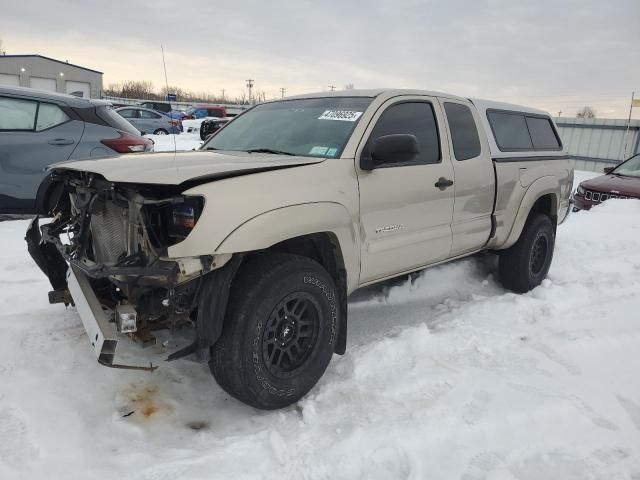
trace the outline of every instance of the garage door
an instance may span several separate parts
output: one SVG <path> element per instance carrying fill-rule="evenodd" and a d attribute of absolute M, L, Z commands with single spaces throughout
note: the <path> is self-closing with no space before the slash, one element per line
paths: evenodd
<path fill-rule="evenodd" d="M 36 89 L 54 92 L 56 92 L 56 79 L 36 77 L 30 77 L 30 87 Z"/>
<path fill-rule="evenodd" d="M 6 74 L 0 74 L 0 85 L 20 86 L 19 85 L 19 77 L 18 75 Z"/>
<path fill-rule="evenodd" d="M 85 82 L 66 81 L 66 93 L 74 95 L 79 97 L 86 98 L 90 98 L 90 84 Z"/>

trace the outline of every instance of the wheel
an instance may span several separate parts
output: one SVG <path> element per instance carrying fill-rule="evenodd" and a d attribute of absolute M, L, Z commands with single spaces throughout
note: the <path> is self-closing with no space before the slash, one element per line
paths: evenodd
<path fill-rule="evenodd" d="M 550 218 L 544 214 L 535 213 L 530 215 L 517 242 L 507 250 L 500 252 L 499 263 L 499 274 L 501 282 L 505 287 L 519 293 L 527 292 L 540 284 L 547 274 L 552 261 L 555 239 L 555 232 Z"/>
<path fill-rule="evenodd" d="M 228 393 L 243 402 L 260 409 L 276 409 L 290 405 L 305 395 L 317 382 L 323 374 L 333 354 L 337 337 L 339 317 L 338 295 L 334 281 L 321 265 L 305 257 L 288 254 L 264 254 L 245 260 L 232 284 L 227 313 L 221 336 L 211 350 L 210 369 L 218 384 Z"/>
<path fill-rule="evenodd" d="M 155 136 L 156 135 L 168 135 L 169 132 L 167 130 L 163 129 L 158 129 L 154 131 Z"/>

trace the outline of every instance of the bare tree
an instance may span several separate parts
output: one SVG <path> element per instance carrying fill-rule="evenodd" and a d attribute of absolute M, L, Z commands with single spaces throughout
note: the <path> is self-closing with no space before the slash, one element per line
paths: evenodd
<path fill-rule="evenodd" d="M 104 90 L 104 94 L 107 96 L 151 100 L 166 100 L 168 93 L 175 94 L 178 101 L 195 103 L 199 102 L 208 103 L 246 103 L 246 93 L 243 93 L 241 98 L 237 98 L 235 102 L 229 102 L 229 99 L 206 91 L 196 92 L 186 90 L 177 86 L 162 86 L 159 91 L 155 90 L 152 82 L 148 81 L 140 81 L 128 80 L 118 83 L 110 83 Z M 262 94 L 263 99 L 266 96 Z"/>
<path fill-rule="evenodd" d="M 0 55 L 6 55 L 6 52 L 3 47 L 3 42 L 1 38 L 0 39 Z"/>
<path fill-rule="evenodd" d="M 344 86 L 344 90 L 351 90 L 355 89 L 355 87 L 353 83 L 349 83 Z"/>
<path fill-rule="evenodd" d="M 577 119 L 578 118 L 595 118 L 596 116 L 596 112 L 593 108 L 589 106 L 582 107 L 576 114 Z"/>

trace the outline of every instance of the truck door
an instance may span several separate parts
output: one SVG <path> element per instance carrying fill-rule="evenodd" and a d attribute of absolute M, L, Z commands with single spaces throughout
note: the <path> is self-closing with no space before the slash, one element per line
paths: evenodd
<path fill-rule="evenodd" d="M 440 100 L 447 120 L 446 127 L 449 132 L 451 160 L 456 177 L 455 192 L 456 197 L 451 226 L 454 241 L 450 251 L 452 257 L 464 254 L 481 248 L 486 244 L 491 234 L 491 218 L 495 193 L 495 176 L 487 139 L 483 131 L 478 132 L 479 119 L 477 109 L 467 101 L 442 98 Z"/>
<path fill-rule="evenodd" d="M 356 157 L 360 196 L 360 216 L 363 245 L 361 256 L 361 284 L 408 271 L 449 258 L 452 242 L 451 224 L 454 202 L 454 174 L 450 159 L 445 130 L 441 128 L 443 116 L 437 100 L 426 96 L 391 98 L 379 108 L 368 127 L 358 148 Z M 408 163 L 382 164 L 372 170 L 362 170 L 362 161 L 370 158 L 373 142 L 379 137 L 394 134 L 415 134 L 420 152 Z"/>
<path fill-rule="evenodd" d="M 81 140 L 84 128 L 84 122 L 70 118 L 57 104 L 28 99 L 8 97 L 0 97 L 0 213 L 34 213 L 37 190 L 45 174 L 45 170 L 48 165 L 67 160 Z"/>

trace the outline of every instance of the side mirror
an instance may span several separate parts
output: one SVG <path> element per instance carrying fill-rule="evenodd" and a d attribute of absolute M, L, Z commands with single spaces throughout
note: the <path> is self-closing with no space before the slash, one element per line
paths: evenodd
<path fill-rule="evenodd" d="M 407 163 L 413 161 L 420 152 L 417 140 L 414 135 L 406 134 L 393 134 L 379 137 L 374 141 L 371 150 L 371 158 L 361 158 L 361 168 L 365 170 L 371 170 L 381 165 L 386 164 Z"/>
<path fill-rule="evenodd" d="M 615 168 L 616 167 L 605 167 L 603 170 L 604 173 L 607 174 L 611 173 Z"/>

